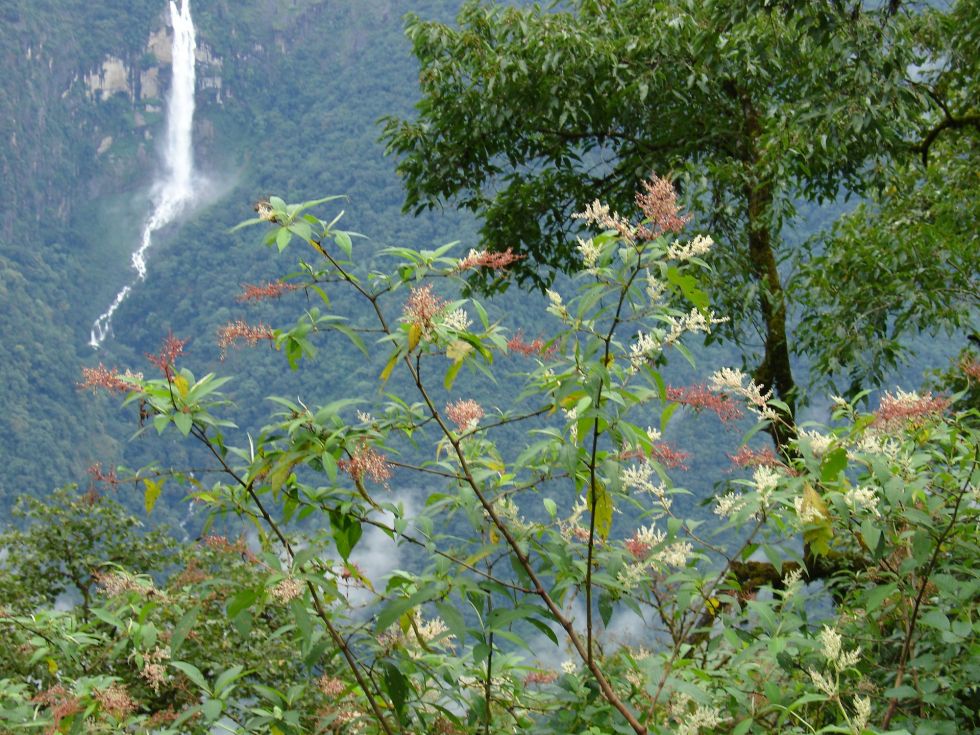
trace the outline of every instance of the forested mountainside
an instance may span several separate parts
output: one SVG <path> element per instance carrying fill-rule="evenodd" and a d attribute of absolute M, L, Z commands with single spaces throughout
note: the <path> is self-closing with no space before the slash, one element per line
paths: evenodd
<path fill-rule="evenodd" d="M 0 11 L 0 55 L 5 73 L 0 81 L 0 255 L 3 349 L 0 361 L 4 405 L 0 415 L 0 454 L 7 469 L 0 481 L 0 507 L 7 508 L 18 493 L 43 493 L 66 482 L 85 482 L 85 469 L 96 462 L 137 464 L 148 457 L 127 440 L 136 428 L 131 415 L 76 389 L 82 366 L 100 363 L 140 364 L 168 332 L 214 336 L 218 327 L 242 312 L 235 300 L 243 283 L 274 278 L 252 240 L 228 236 L 227 227 L 248 216 L 256 199 L 277 192 L 299 199 L 328 194 L 349 194 L 345 223 L 381 242 L 430 242 L 460 238 L 460 218 L 414 218 L 401 215 L 402 192 L 380 145 L 375 121 L 384 114 L 408 113 L 416 96 L 415 69 L 401 16 L 410 9 L 448 20 L 455 14 L 458 2 L 337 1 L 263 2 L 200 1 L 192 6 L 198 35 L 195 146 L 199 174 L 206 179 L 196 210 L 162 235 L 150 257 L 150 274 L 115 317 L 115 335 L 97 355 L 87 343 L 91 323 L 131 277 L 129 258 L 149 209 L 152 181 L 162 165 L 158 154 L 170 77 L 170 15 L 165 2 L 33 2 L 11 0 Z M 282 359 L 251 359 L 239 386 L 250 402 L 260 402 L 262 377 Z M 218 362 L 216 339 L 199 338 L 190 350 L 203 371 Z"/>
<path fill-rule="evenodd" d="M 287 313 L 274 303 L 248 308 L 237 301 L 243 285 L 263 283 L 279 275 L 250 235 L 227 232 L 263 197 L 279 193 L 294 201 L 338 193 L 350 197 L 332 211 L 345 210 L 343 225 L 366 235 L 371 249 L 395 243 L 424 247 L 459 239 L 461 255 L 477 240 L 475 223 L 449 206 L 414 217 L 403 214 L 404 190 L 379 140 L 379 117 L 410 117 L 418 92 L 418 64 L 404 31 L 404 16 L 409 10 L 426 19 L 452 21 L 461 5 L 459 1 L 331 0 L 258 1 L 198 0 L 193 7 L 198 39 L 194 144 L 201 181 L 194 210 L 160 233 L 149 256 L 149 276 L 134 289 L 114 319 L 114 335 L 96 352 L 88 344 L 90 325 L 132 275 L 129 260 L 150 207 L 152 184 L 161 169 L 160 152 L 170 77 L 170 22 L 167 4 L 159 0 L 104 2 L 7 0 L 2 8 L 0 102 L 9 113 L 0 120 L 0 314 L 5 348 L 0 354 L 3 408 L 0 412 L 1 509 L 23 492 L 41 494 L 67 482 L 86 483 L 86 469 L 96 464 L 139 466 L 153 459 L 193 466 L 185 447 L 175 445 L 162 456 L 156 442 L 129 439 L 137 429 L 134 412 L 77 388 L 82 367 L 103 364 L 139 368 L 169 332 L 192 339 L 187 352 L 200 375 L 214 369 L 236 376 L 228 390 L 237 404 L 236 421 L 254 432 L 261 425 L 269 392 L 324 400 L 371 387 L 380 367 L 363 363 L 353 352 L 337 351 L 330 376 L 283 370 L 284 358 L 267 350 L 222 350 L 217 343 L 218 328 L 245 315 L 271 323 Z M 828 225 L 847 206 L 803 207 L 806 215 L 792 223 L 797 241 Z M 527 297 L 511 290 L 501 306 L 513 330 L 522 326 L 531 339 L 542 335 L 527 310 L 512 306 Z M 930 346 L 936 368 L 958 348 L 944 341 Z M 741 364 L 735 349 L 717 354 L 714 364 Z M 167 503 L 180 499 L 183 491 L 175 487 Z"/>

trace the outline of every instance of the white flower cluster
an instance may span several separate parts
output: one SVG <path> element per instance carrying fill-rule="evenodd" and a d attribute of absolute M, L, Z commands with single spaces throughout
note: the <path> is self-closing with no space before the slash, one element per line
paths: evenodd
<path fill-rule="evenodd" d="M 796 594 L 802 587 L 803 567 L 796 567 L 783 577 L 783 590 L 782 597 L 784 601 Z"/>
<path fill-rule="evenodd" d="M 593 239 L 583 240 L 577 237 L 577 248 L 583 259 L 583 263 L 589 272 L 594 272 L 596 264 L 601 253 L 600 249 L 595 245 Z"/>
<path fill-rule="evenodd" d="M 794 507 L 800 521 L 803 525 L 822 522 L 825 517 L 821 510 L 816 507 L 804 497 L 798 497 L 794 499 Z"/>
<path fill-rule="evenodd" d="M 646 277 L 646 294 L 652 304 L 659 303 L 666 289 L 666 285 L 655 277 L 647 270 Z"/>
<path fill-rule="evenodd" d="M 630 358 L 631 372 L 636 372 L 649 360 L 655 357 L 661 348 L 660 342 L 649 333 L 645 335 L 641 330 L 637 335 L 637 341 L 630 346 Z"/>
<path fill-rule="evenodd" d="M 682 245 L 676 242 L 669 247 L 666 256 L 669 259 L 684 261 L 706 254 L 713 247 L 714 242 L 710 236 L 698 235 L 686 244 Z"/>
<path fill-rule="evenodd" d="M 844 496 L 844 500 L 848 507 L 854 512 L 869 511 L 875 516 L 880 518 L 880 512 L 878 508 L 879 499 L 874 489 L 866 486 L 859 486 L 849 489 Z"/>
<path fill-rule="evenodd" d="M 871 702 L 869 697 L 854 697 L 854 703 L 855 715 L 852 723 L 852 732 L 857 733 L 861 733 L 867 728 L 871 714 Z"/>
<path fill-rule="evenodd" d="M 763 393 L 762 386 L 756 384 L 739 369 L 727 368 L 722 368 L 711 375 L 709 379 L 709 389 L 716 391 L 737 395 L 747 401 L 749 408 L 763 418 L 770 420 L 776 418 L 775 412 L 767 405 L 772 396 L 772 390 Z"/>
<path fill-rule="evenodd" d="M 797 440 L 798 444 L 802 442 L 809 446 L 811 451 L 815 457 L 819 458 L 825 455 L 833 445 L 834 439 L 817 431 L 799 430 Z"/>
<path fill-rule="evenodd" d="M 713 325 L 729 321 L 729 317 L 717 317 L 710 309 L 706 314 L 696 307 L 679 319 L 673 319 L 670 332 L 664 342 L 671 345 L 678 341 L 685 332 L 710 334 Z"/>
<path fill-rule="evenodd" d="M 753 483 L 759 496 L 760 505 L 764 506 L 768 506 L 770 497 L 773 491 L 777 489 L 780 476 L 773 468 L 765 465 L 761 465 L 756 467 L 753 473 Z"/>
<path fill-rule="evenodd" d="M 670 509 L 671 501 L 661 483 L 653 481 L 654 469 L 650 463 L 643 462 L 624 469 L 621 478 L 624 486 L 639 492 L 646 492 L 657 498 L 666 511 Z"/>
<path fill-rule="evenodd" d="M 842 638 L 838 632 L 828 626 L 824 626 L 819 636 L 822 646 L 822 654 L 837 671 L 842 671 L 855 665 L 859 659 L 861 650 L 859 647 L 849 652 L 844 652 Z"/>
<path fill-rule="evenodd" d="M 626 592 L 630 592 L 649 578 L 646 565 L 640 564 L 626 564 L 617 575 L 617 580 L 623 587 Z"/>
<path fill-rule="evenodd" d="M 678 568 L 685 567 L 693 553 L 693 546 L 688 542 L 675 542 L 656 554 L 653 560 L 660 563 Z"/>
<path fill-rule="evenodd" d="M 555 291 L 550 289 L 546 289 L 546 295 L 549 301 L 549 305 L 547 311 L 557 316 L 563 320 L 567 320 L 569 318 L 569 314 L 560 294 Z"/>
<path fill-rule="evenodd" d="M 716 505 L 713 511 L 715 515 L 725 518 L 730 518 L 734 516 L 745 507 L 747 500 L 741 494 L 734 492 L 729 492 L 726 495 L 716 498 Z"/>
<path fill-rule="evenodd" d="M 702 705 L 698 705 L 694 712 L 689 714 L 681 723 L 676 731 L 677 735 L 698 735 L 702 729 L 708 729 L 715 728 L 723 722 L 723 719 L 718 708 Z"/>
<path fill-rule="evenodd" d="M 875 431 L 868 430 L 861 437 L 857 443 L 856 448 L 857 452 L 879 455 L 893 461 L 898 460 L 901 454 L 901 446 L 899 442 L 893 438 Z"/>
<path fill-rule="evenodd" d="M 466 312 L 463 308 L 459 308 L 445 315 L 442 319 L 442 325 L 447 328 L 459 332 L 466 331 L 472 323 Z"/>

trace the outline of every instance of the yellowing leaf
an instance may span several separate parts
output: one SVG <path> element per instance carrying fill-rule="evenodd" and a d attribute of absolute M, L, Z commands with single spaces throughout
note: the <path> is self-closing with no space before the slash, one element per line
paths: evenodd
<path fill-rule="evenodd" d="M 386 382 L 398 361 L 399 355 L 397 351 L 389 360 L 382 372 L 380 376 L 380 379 L 382 383 Z"/>
<path fill-rule="evenodd" d="M 186 378 L 181 375 L 175 375 L 173 379 L 173 384 L 177 388 L 179 395 L 185 399 L 189 391 L 189 384 Z"/>
<path fill-rule="evenodd" d="M 53 675 L 57 673 L 59 668 L 55 660 L 51 657 L 47 657 L 46 660 L 47 666 L 49 673 Z"/>
<path fill-rule="evenodd" d="M 413 351 L 420 341 L 422 334 L 422 330 L 420 326 L 414 323 L 410 325 L 408 333 L 408 344 L 409 352 Z"/>
<path fill-rule="evenodd" d="M 145 510 L 148 515 L 152 512 L 161 494 L 165 482 L 165 478 L 160 478 L 157 480 L 146 478 L 143 481 L 145 486 L 144 499 L 144 504 Z"/>
<path fill-rule="evenodd" d="M 594 493 L 589 493 L 588 502 L 591 510 L 595 518 L 595 527 L 597 535 L 603 540 L 607 539 L 611 529 L 613 513 L 613 503 L 612 498 L 602 483 L 596 478 L 594 489 Z M 594 508 L 593 505 L 593 494 L 594 496 Z"/>
<path fill-rule="evenodd" d="M 826 504 L 818 493 L 807 483 L 804 487 L 802 502 L 800 508 L 800 517 L 804 522 L 805 527 L 803 537 L 805 543 L 813 554 L 826 556 L 830 551 L 830 544 L 834 536 L 829 511 Z"/>

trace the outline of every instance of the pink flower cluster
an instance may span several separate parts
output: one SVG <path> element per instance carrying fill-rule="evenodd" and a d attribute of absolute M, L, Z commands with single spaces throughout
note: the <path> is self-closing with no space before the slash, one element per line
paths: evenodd
<path fill-rule="evenodd" d="M 83 390 L 89 389 L 94 391 L 100 388 L 126 393 L 134 389 L 134 385 L 123 380 L 116 368 L 107 368 L 100 362 L 97 368 L 82 368 L 82 381 L 78 383 L 78 389 Z"/>
<path fill-rule="evenodd" d="M 468 399 L 466 400 L 460 400 L 454 403 L 447 404 L 445 408 L 445 412 L 449 419 L 456 424 L 460 432 L 472 431 L 484 416 L 484 412 L 481 406 L 475 401 Z"/>
<path fill-rule="evenodd" d="M 643 191 L 637 193 L 635 201 L 651 225 L 638 227 L 636 234 L 641 239 L 652 240 L 667 232 L 678 233 L 683 230 L 690 217 L 680 215 L 680 210 L 673 185 L 669 180 L 652 175 L 649 180 L 642 183 Z"/>
<path fill-rule="evenodd" d="M 546 343 L 543 339 L 538 338 L 530 342 L 524 341 L 523 330 L 518 330 L 512 338 L 507 343 L 508 351 L 525 356 L 540 355 L 549 356 L 553 354 L 557 348 L 554 344 L 546 347 Z"/>
<path fill-rule="evenodd" d="M 365 475 L 378 484 L 386 486 L 392 475 L 391 467 L 384 456 L 364 441 L 353 452 L 349 460 L 343 459 L 338 461 L 338 466 L 356 481 L 361 481 Z"/>
<path fill-rule="evenodd" d="M 689 407 L 696 411 L 709 410 L 713 412 L 724 422 L 729 422 L 741 418 L 743 414 L 741 407 L 726 394 L 709 390 L 704 384 L 685 387 L 666 387 L 666 395 L 669 400 Z"/>
<path fill-rule="evenodd" d="M 438 318 L 446 308 L 446 302 L 432 293 L 432 285 L 428 284 L 421 287 L 412 289 L 409 297 L 403 309 L 403 318 L 407 323 L 417 326 L 423 335 L 427 337 L 431 335 Z"/>
<path fill-rule="evenodd" d="M 243 293 L 236 299 L 240 302 L 260 301 L 272 298 L 277 298 L 283 294 L 302 288 L 299 284 L 286 283 L 282 281 L 272 281 L 267 283 L 255 285 L 249 284 L 243 284 Z"/>
<path fill-rule="evenodd" d="M 270 340 L 274 339 L 273 329 L 265 324 L 251 325 L 239 319 L 218 329 L 218 344 L 223 353 L 229 347 L 243 341 L 252 347 L 262 340 Z"/>
<path fill-rule="evenodd" d="M 481 251 L 471 250 L 467 257 L 460 260 L 456 267 L 457 271 L 480 268 L 485 268 L 493 270 L 504 270 L 514 263 L 525 258 L 526 256 L 515 254 L 511 247 L 505 251 L 497 252 L 485 250 Z"/>
<path fill-rule="evenodd" d="M 921 396 L 914 392 L 907 393 L 900 390 L 895 394 L 885 393 L 881 400 L 878 410 L 874 412 L 874 420 L 873 425 L 877 427 L 896 427 L 909 423 L 916 424 L 921 423 L 925 420 L 942 414 L 950 404 L 950 400 L 942 396 L 934 396 L 930 393 Z"/>
<path fill-rule="evenodd" d="M 753 449 L 748 446 L 741 446 L 736 453 L 727 455 L 733 464 L 738 467 L 756 467 L 761 466 L 772 467 L 781 466 L 782 464 L 776 456 L 771 448 L 768 447 L 758 450 Z"/>

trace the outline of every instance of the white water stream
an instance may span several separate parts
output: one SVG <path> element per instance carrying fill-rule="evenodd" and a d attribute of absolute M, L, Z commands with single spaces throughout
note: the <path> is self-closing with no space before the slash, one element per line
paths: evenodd
<path fill-rule="evenodd" d="M 154 208 L 144 226 L 139 247 L 131 256 L 132 267 L 136 270 L 138 278 L 122 288 L 106 311 L 93 324 L 89 345 L 97 349 L 112 332 L 111 320 L 114 314 L 138 282 L 144 280 L 147 272 L 146 253 L 152 245 L 153 234 L 174 220 L 193 197 L 193 160 L 192 131 L 195 102 L 195 31 L 190 12 L 190 0 L 180 0 L 180 8 L 175 0 L 171 0 L 170 9 L 174 35 L 172 54 L 172 80 L 168 104 L 167 128 L 164 153 L 165 175 L 156 185 L 157 193 Z"/>

